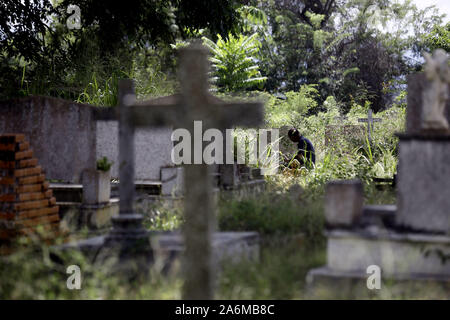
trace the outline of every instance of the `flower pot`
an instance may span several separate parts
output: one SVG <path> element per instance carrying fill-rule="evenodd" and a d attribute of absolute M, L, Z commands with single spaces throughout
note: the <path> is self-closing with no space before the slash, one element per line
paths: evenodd
<path fill-rule="evenodd" d="M 110 198 L 111 184 L 110 180 L 111 178 L 110 170 L 106 171 L 94 170 L 84 170 L 82 179 L 83 187 L 83 204 L 94 204 L 105 203 L 109 202 Z"/>

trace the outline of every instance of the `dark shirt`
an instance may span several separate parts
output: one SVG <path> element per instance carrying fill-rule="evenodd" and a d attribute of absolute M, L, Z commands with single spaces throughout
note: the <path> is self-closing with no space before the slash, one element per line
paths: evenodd
<path fill-rule="evenodd" d="M 299 152 L 298 150 L 298 155 L 301 155 L 306 156 L 306 159 L 311 161 L 314 165 L 315 163 L 315 150 L 310 140 L 302 136 L 299 141 L 298 146 Z"/>

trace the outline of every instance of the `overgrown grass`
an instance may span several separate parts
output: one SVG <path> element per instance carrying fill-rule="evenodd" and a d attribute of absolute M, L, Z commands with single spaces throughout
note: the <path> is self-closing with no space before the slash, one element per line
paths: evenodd
<path fill-rule="evenodd" d="M 263 243 L 259 262 L 249 261 L 243 261 L 237 264 L 229 264 L 225 265 L 219 284 L 218 297 L 221 299 L 303 299 L 308 298 L 305 283 L 307 272 L 311 269 L 325 264 L 326 260 L 325 255 L 326 253 L 324 245 L 312 246 L 307 244 L 307 240 L 301 237 L 289 236 L 291 237 L 267 237 Z"/>
<path fill-rule="evenodd" d="M 126 277 L 109 274 L 111 264 L 92 264 L 78 251 L 63 252 L 54 250 L 45 245 L 21 248 L 8 257 L 0 257 L 0 299 L 108 299 L 180 299 L 181 279 L 177 276 L 163 276 L 156 268 L 152 268 L 147 277 L 131 281 Z M 66 273 L 68 265 L 76 265 L 80 267 L 82 280 L 80 290 L 69 290 L 66 285 L 70 274 Z"/>
<path fill-rule="evenodd" d="M 241 199 L 236 199 L 222 200 L 219 209 L 219 230 L 249 231 L 256 231 L 264 235 L 282 235 L 304 233 L 310 243 L 317 243 L 323 240 L 322 232 L 324 223 L 323 208 L 323 203 L 318 201 L 303 201 L 299 199 L 292 199 L 285 194 L 275 192 L 262 194 Z"/>

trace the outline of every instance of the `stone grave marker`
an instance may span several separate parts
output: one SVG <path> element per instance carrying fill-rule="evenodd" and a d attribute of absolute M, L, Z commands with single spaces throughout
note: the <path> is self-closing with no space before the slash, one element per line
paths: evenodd
<path fill-rule="evenodd" d="M 325 131 L 325 146 L 330 147 L 338 147 L 342 146 L 345 141 L 349 141 L 353 140 L 357 141 L 362 144 L 364 141 L 365 134 L 364 131 L 364 127 L 359 125 L 327 125 Z"/>
<path fill-rule="evenodd" d="M 141 241 L 148 237 L 142 226 L 142 215 L 135 214 L 133 210 L 134 186 L 134 132 L 136 127 L 152 127 L 173 125 L 178 128 L 186 128 L 194 137 L 194 121 L 202 121 L 203 128 L 213 128 L 222 129 L 237 126 L 255 126 L 261 123 L 263 119 L 262 107 L 261 103 L 225 103 L 208 93 L 208 70 L 207 49 L 199 45 L 193 45 L 180 51 L 180 68 L 179 75 L 181 87 L 181 94 L 171 96 L 146 102 L 136 102 L 132 80 L 122 80 L 119 84 L 119 110 L 107 109 L 97 115 L 99 120 L 113 120 L 117 118 L 116 112 L 118 112 L 119 127 L 119 178 L 120 208 L 118 217 L 113 218 L 113 229 L 105 240 L 105 244 L 127 244 L 132 247 L 136 241 Z M 183 228 L 185 251 L 184 267 L 185 279 L 183 297 L 189 299 L 213 299 L 214 275 L 212 264 L 211 236 L 215 225 L 215 213 L 211 191 L 211 167 L 202 161 L 196 161 L 197 157 L 202 155 L 202 143 L 192 143 L 191 150 L 195 164 L 184 164 L 184 181 L 185 185 L 184 208 L 185 222 Z"/>
<path fill-rule="evenodd" d="M 360 122 L 367 123 L 367 127 L 368 137 L 369 141 L 371 141 L 373 134 L 373 127 L 375 122 L 380 122 L 383 120 L 380 118 L 373 118 L 373 113 L 371 109 L 369 109 L 368 112 L 368 117 L 366 118 L 359 118 L 358 121 Z"/>

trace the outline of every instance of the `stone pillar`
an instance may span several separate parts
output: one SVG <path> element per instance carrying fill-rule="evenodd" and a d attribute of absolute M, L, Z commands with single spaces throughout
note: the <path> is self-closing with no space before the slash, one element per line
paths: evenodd
<path fill-rule="evenodd" d="M 423 91 L 431 90 L 430 85 L 423 73 L 408 76 L 408 102 L 406 122 L 406 132 L 399 135 L 399 157 L 397 191 L 398 207 L 396 222 L 399 226 L 418 232 L 450 233 L 450 167 L 449 163 L 450 155 L 450 132 L 446 130 L 421 130 L 421 124 L 423 105 Z M 445 114 L 450 122 L 450 98 L 447 102 Z"/>
<path fill-rule="evenodd" d="M 363 210 L 363 186 L 361 180 L 341 180 L 337 181 L 332 181 L 328 183 L 326 187 L 325 206 L 325 214 L 327 226 L 332 227 L 350 227 L 355 224 L 362 214 Z"/>
<path fill-rule="evenodd" d="M 397 224 L 413 231 L 420 231 L 450 233 L 450 167 L 449 163 L 450 155 L 450 134 L 443 136 L 410 135 L 406 134 L 400 136 L 397 194 L 398 201 Z"/>
<path fill-rule="evenodd" d="M 137 241 L 142 248 L 142 252 L 149 251 L 149 241 L 147 232 L 142 226 L 143 215 L 134 213 L 133 205 L 135 188 L 134 179 L 134 126 L 131 122 L 131 117 L 128 111 L 129 106 L 133 103 L 135 99 L 133 81 L 128 79 L 119 81 L 119 184 L 119 194 L 120 198 L 119 209 L 119 215 L 112 218 L 113 228 L 105 240 L 105 245 L 118 244 L 126 248 L 132 248 L 137 249 Z"/>
<path fill-rule="evenodd" d="M 182 196 L 184 193 L 183 171 L 184 171 L 182 167 L 165 167 L 161 169 L 161 184 L 162 182 L 161 191 L 161 195 L 172 196 Z"/>

